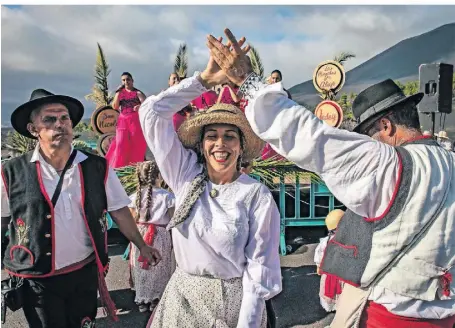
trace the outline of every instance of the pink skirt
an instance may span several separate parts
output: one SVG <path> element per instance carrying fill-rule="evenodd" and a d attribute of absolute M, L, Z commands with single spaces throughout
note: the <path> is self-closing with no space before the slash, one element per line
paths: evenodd
<path fill-rule="evenodd" d="M 144 161 L 147 147 L 141 126 L 140 125 L 139 116 L 137 112 L 126 114 L 120 114 L 117 122 L 116 135 L 105 157 L 108 161 L 111 168 L 117 168 L 135 164 Z"/>

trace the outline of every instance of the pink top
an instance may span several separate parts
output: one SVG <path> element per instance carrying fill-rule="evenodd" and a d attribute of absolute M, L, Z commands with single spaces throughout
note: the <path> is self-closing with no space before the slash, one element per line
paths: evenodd
<path fill-rule="evenodd" d="M 191 101 L 191 104 L 200 110 L 204 110 L 207 109 L 215 104 L 216 104 L 218 96 L 217 95 L 215 91 L 209 90 L 198 97 Z"/>
<path fill-rule="evenodd" d="M 223 92 L 222 94 L 221 101 L 219 102 L 223 103 L 230 104 L 238 106 L 240 104 L 233 100 L 231 96 L 230 91 L 227 87 L 223 87 L 222 92 Z M 233 87 L 232 89 L 236 95 L 239 89 L 238 87 Z"/>
<path fill-rule="evenodd" d="M 276 152 L 270 145 L 270 144 L 267 143 L 263 149 L 261 157 L 263 161 L 274 156 L 278 155 L 277 158 L 277 160 L 284 159 L 284 157 L 283 157 Z"/>
<path fill-rule="evenodd" d="M 134 108 L 136 105 L 140 105 L 141 103 L 138 97 L 138 90 L 131 91 L 127 91 L 124 87 L 119 93 L 119 98 L 118 96 L 120 107 L 120 111 L 122 114 L 126 114 L 135 113 Z"/>
<path fill-rule="evenodd" d="M 180 126 L 186 119 L 186 115 L 182 115 L 179 113 L 175 113 L 173 116 L 173 123 L 175 131 L 177 132 Z"/>

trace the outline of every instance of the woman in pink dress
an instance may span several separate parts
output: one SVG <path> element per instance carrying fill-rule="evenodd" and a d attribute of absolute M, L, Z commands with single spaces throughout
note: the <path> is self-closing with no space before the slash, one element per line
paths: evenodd
<path fill-rule="evenodd" d="M 141 104 L 145 99 L 145 95 L 133 86 L 134 81 L 130 73 L 124 72 L 121 77 L 122 84 L 117 90 L 112 105 L 114 109 L 120 110 L 120 114 L 117 122 L 116 135 L 105 157 L 108 161 L 110 166 L 114 168 L 122 167 L 135 164 L 135 163 L 144 161 L 147 147 L 139 121 L 138 110 Z"/>

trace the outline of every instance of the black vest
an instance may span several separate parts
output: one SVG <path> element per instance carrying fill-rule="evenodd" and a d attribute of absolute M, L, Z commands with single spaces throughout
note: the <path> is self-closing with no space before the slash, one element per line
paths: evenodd
<path fill-rule="evenodd" d="M 44 195 L 45 190 L 36 162 L 30 162 L 33 152 L 30 152 L 22 156 L 9 160 L 1 166 L 5 185 L 9 198 L 11 221 L 9 225 L 10 241 L 5 253 L 4 262 L 5 268 L 12 273 L 25 277 L 42 276 L 51 276 L 54 272 L 54 244 L 53 239 L 54 226 L 53 210 L 51 201 L 52 195 Z M 104 158 L 90 154 L 84 153 L 88 158 L 78 164 L 81 172 L 82 195 L 84 199 L 83 209 L 85 214 L 84 220 L 89 229 L 89 234 L 93 247 L 97 252 L 104 268 L 108 264 L 107 243 L 107 233 L 105 215 L 107 207 L 107 201 L 105 189 L 105 179 L 107 171 L 107 164 Z"/>
<path fill-rule="evenodd" d="M 335 275 L 351 285 L 357 286 L 361 286 L 361 279 L 370 258 L 372 245 L 373 233 L 385 228 L 393 222 L 404 207 L 409 192 L 411 179 L 413 172 L 413 166 L 412 159 L 409 154 L 403 146 L 407 144 L 424 144 L 432 146 L 439 146 L 434 140 L 428 139 L 416 140 L 395 148 L 401 157 L 402 165 L 402 172 L 397 194 L 388 211 L 382 219 L 375 221 L 368 221 L 364 218 L 348 209 L 339 223 L 334 238 L 329 241 L 325 250 L 321 265 L 322 272 Z"/>

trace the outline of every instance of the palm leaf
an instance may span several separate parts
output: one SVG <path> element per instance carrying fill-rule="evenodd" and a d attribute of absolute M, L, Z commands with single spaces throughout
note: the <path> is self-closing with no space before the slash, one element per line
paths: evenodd
<path fill-rule="evenodd" d="M 357 56 L 353 53 L 349 52 L 341 52 L 339 55 L 335 56 L 334 60 L 343 65 L 343 63 L 347 61 L 349 59 L 354 58 Z"/>
<path fill-rule="evenodd" d="M 97 53 L 97 57 L 95 67 L 95 75 L 94 73 L 95 83 L 92 89 L 92 93 L 86 96 L 85 98 L 95 103 L 97 108 L 108 105 L 112 102 L 113 96 L 109 93 L 108 78 L 111 71 L 108 64 L 103 50 L 99 43 L 97 43 L 98 50 Z"/>
<path fill-rule="evenodd" d="M 182 43 L 179 47 L 175 60 L 174 67 L 174 71 L 178 74 L 181 79 L 186 78 L 187 74 L 188 67 L 187 48 L 187 47 L 186 43 Z"/>
<path fill-rule="evenodd" d="M 9 151 L 11 157 L 16 157 L 24 154 L 34 149 L 37 143 L 37 139 L 31 139 L 24 136 L 15 131 L 7 133 L 6 143 L 5 141 L 4 147 Z"/>
<path fill-rule="evenodd" d="M 251 48 L 249 54 L 251 61 L 253 71 L 263 79 L 264 77 L 264 68 L 259 54 L 256 48 L 252 46 L 250 46 Z"/>

